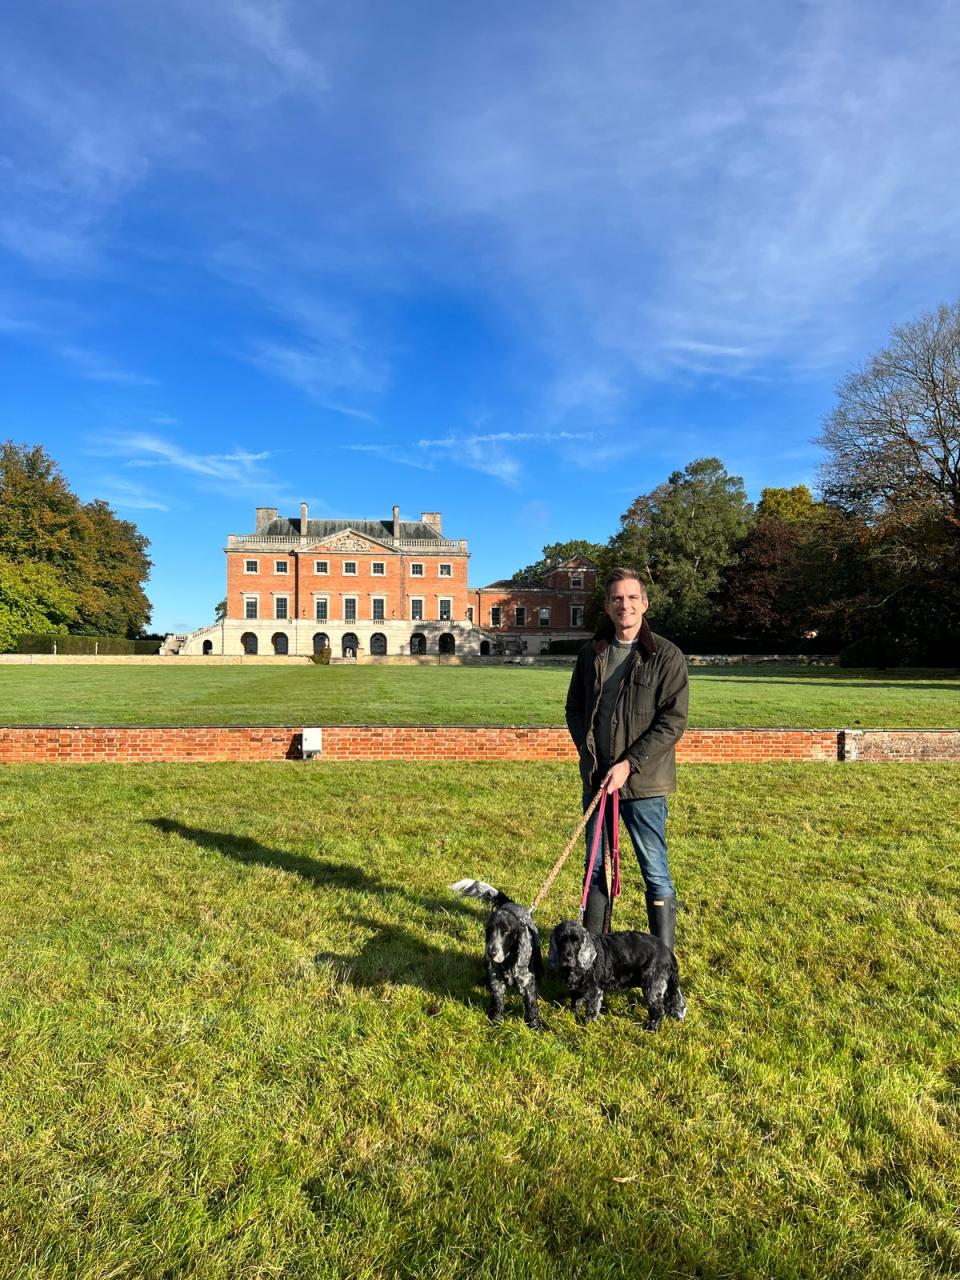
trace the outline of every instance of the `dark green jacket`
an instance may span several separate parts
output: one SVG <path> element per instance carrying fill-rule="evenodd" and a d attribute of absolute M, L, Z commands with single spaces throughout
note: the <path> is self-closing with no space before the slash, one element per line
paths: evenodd
<path fill-rule="evenodd" d="M 623 800 L 670 794 L 676 787 L 675 746 L 686 728 L 688 709 L 688 681 L 686 661 L 680 650 L 667 639 L 653 633 L 644 619 L 635 651 L 627 661 L 612 723 L 612 763 L 629 760 L 632 770 L 620 793 Z M 586 789 L 594 790 L 599 783 L 594 725 L 607 663 L 607 645 L 591 641 L 580 651 L 570 683 L 566 704 L 566 724 L 580 755 L 580 772 Z"/>

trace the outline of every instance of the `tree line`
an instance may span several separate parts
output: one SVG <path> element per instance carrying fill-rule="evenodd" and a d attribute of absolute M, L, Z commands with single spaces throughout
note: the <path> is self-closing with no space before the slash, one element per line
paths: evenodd
<path fill-rule="evenodd" d="M 620 562 L 637 568 L 649 585 L 651 624 L 689 649 L 746 647 L 750 650 L 839 652 L 858 665 L 960 665 L 960 303 L 893 329 L 890 344 L 844 378 L 817 441 L 825 451 L 816 498 L 806 486 L 764 489 L 756 506 L 748 500 L 741 477 L 730 475 L 719 458 L 698 458 L 631 503 L 605 545 L 575 540 L 544 547 L 544 559 L 514 575 L 517 582 L 541 574 L 547 564 L 580 552 L 591 557 L 603 573 Z M 593 603 L 593 617 L 599 616 L 600 596 Z"/>
<path fill-rule="evenodd" d="M 143 587 L 152 564 L 147 555 L 148 541 L 131 522 L 117 518 L 106 501 L 83 502 L 70 489 L 56 464 L 41 446 L 18 445 L 9 440 L 0 445 L 0 651 L 12 650 L 19 635 L 32 633 L 81 634 L 135 638 L 141 636 L 150 618 L 150 605 Z"/>

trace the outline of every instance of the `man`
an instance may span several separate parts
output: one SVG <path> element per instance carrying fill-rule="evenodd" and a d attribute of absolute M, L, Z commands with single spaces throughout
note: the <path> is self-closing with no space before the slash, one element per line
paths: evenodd
<path fill-rule="evenodd" d="M 667 797 L 676 787 L 675 746 L 685 730 L 688 708 L 687 663 L 678 647 L 651 631 L 644 617 L 649 603 L 646 588 L 633 569 L 616 568 L 606 577 L 604 608 L 609 621 L 579 653 L 566 700 L 566 724 L 579 751 L 584 809 L 601 786 L 610 794 L 619 791 L 622 815 L 643 875 L 650 932 L 674 949 L 676 897 L 668 866 L 666 841 Z M 584 923 L 590 932 L 602 932 L 609 905 L 601 846 L 588 897 Z M 597 818 L 594 813 L 587 828 L 588 857 Z"/>

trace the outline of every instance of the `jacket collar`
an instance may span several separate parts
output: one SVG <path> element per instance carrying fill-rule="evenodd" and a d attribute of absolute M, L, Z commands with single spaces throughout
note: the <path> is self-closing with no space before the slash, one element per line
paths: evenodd
<path fill-rule="evenodd" d="M 637 648 L 643 653 L 644 658 L 648 658 L 657 652 L 656 640 L 653 633 L 644 617 L 636 639 Z M 593 645 L 595 654 L 599 655 L 615 637 L 615 630 L 611 619 L 606 618 L 601 624 L 594 636 Z"/>
<path fill-rule="evenodd" d="M 636 641 L 638 646 L 644 653 L 647 658 L 658 652 L 654 634 L 650 628 L 644 616 Z"/>

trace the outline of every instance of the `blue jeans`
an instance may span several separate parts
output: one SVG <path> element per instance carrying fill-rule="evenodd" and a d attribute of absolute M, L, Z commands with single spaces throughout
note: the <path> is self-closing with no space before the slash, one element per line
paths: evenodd
<path fill-rule="evenodd" d="M 644 882 L 647 897 L 676 897 L 668 866 L 666 838 L 666 824 L 668 813 L 666 796 L 655 796 L 631 800 L 620 799 L 620 813 L 634 849 Z M 603 868 L 604 840 L 601 840 L 591 884 L 603 887 L 605 883 Z M 586 854 L 584 875 L 589 865 L 590 850 L 597 822 L 597 814 L 595 810 L 586 828 Z M 605 812 L 606 844 L 612 840 L 612 797 L 607 796 Z M 587 791 L 583 798 L 583 809 L 588 809 L 593 793 Z"/>

